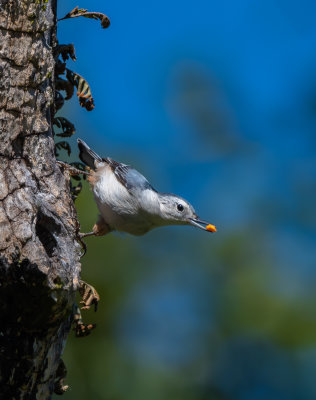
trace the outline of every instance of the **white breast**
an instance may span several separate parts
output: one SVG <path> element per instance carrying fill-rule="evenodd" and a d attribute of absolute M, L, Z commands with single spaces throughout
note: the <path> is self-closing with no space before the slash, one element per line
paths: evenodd
<path fill-rule="evenodd" d="M 106 164 L 98 169 L 95 174 L 95 178 L 93 187 L 93 191 L 98 208 L 104 220 L 112 229 L 130 233 L 136 235 L 141 235 L 145 233 L 154 226 L 148 215 L 143 208 L 141 202 L 130 193 L 117 179 L 108 164 Z"/>

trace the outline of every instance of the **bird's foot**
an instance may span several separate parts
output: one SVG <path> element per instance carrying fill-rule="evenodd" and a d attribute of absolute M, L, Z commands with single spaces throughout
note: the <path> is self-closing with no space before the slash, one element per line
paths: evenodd
<path fill-rule="evenodd" d="M 80 238 L 80 239 L 90 236 L 94 236 L 95 234 L 93 231 L 91 232 L 84 233 L 80 232 L 79 231 L 78 235 Z"/>
<path fill-rule="evenodd" d="M 91 332 L 96 326 L 96 324 L 87 324 L 83 323 L 81 312 L 78 306 L 76 305 L 75 304 L 76 309 L 74 315 L 74 320 L 73 322 L 75 326 L 74 325 L 75 336 L 78 337 L 83 337 L 88 336 Z"/>
<path fill-rule="evenodd" d="M 103 236 L 112 231 L 111 230 L 111 229 L 107 223 L 106 223 L 101 215 L 100 214 L 98 220 L 93 227 L 93 232 L 95 236 Z"/>
<path fill-rule="evenodd" d="M 97 311 L 97 308 L 100 297 L 95 288 L 89 284 L 81 280 L 80 280 L 79 284 L 80 284 L 79 288 L 79 292 L 83 300 L 79 303 L 84 305 L 81 308 L 82 310 L 89 309 L 93 304 L 94 306 L 95 311 Z"/>
<path fill-rule="evenodd" d="M 72 176 L 76 176 L 82 174 L 88 176 L 90 176 L 90 168 L 89 168 L 88 172 L 84 171 L 74 167 L 71 165 L 59 160 L 57 160 L 56 163 L 62 168 L 67 171 Z"/>
<path fill-rule="evenodd" d="M 109 226 L 103 219 L 100 215 L 99 218 L 95 225 L 93 227 L 93 231 L 85 233 L 79 232 L 78 231 L 78 236 L 80 239 L 80 240 L 86 237 L 91 236 L 103 236 L 112 231 L 112 230 Z"/>

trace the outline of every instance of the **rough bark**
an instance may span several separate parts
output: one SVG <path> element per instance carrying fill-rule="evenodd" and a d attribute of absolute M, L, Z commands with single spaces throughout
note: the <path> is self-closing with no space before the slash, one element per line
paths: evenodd
<path fill-rule="evenodd" d="M 55 0 L 0 0 L 0 253 L 0 399 L 49 399 L 53 391 L 56 372 L 71 322 L 75 290 L 78 286 L 78 277 L 80 270 L 80 247 L 76 241 L 77 220 L 67 181 L 56 164 L 51 124 L 54 81 L 54 66 L 53 49 L 56 29 Z"/>

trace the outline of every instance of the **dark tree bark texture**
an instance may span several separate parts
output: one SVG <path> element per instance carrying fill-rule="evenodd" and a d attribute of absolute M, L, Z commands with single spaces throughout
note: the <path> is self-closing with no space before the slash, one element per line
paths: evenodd
<path fill-rule="evenodd" d="M 76 241 L 77 218 L 67 181 L 56 164 L 52 131 L 52 116 L 54 93 L 54 67 L 53 48 L 56 38 L 56 4 L 54 0 L 0 0 L 0 253 L 0 399 L 49 399 L 54 389 L 54 382 L 62 351 L 70 328 L 75 290 L 77 289 L 80 270 L 80 247 Z"/>

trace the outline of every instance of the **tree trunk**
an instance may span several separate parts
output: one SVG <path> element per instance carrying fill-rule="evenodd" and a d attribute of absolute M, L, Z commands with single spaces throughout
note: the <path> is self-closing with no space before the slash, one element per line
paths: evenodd
<path fill-rule="evenodd" d="M 56 38 L 56 0 L 0 0 L 0 175 L 0 387 L 0 399 L 49 399 L 53 391 L 56 372 L 71 324 L 75 290 L 77 289 L 80 269 L 80 247 L 76 241 L 77 223 L 76 212 L 70 195 L 67 181 L 56 164 L 52 131 L 52 116 L 54 93 L 54 66 L 53 49 Z"/>

